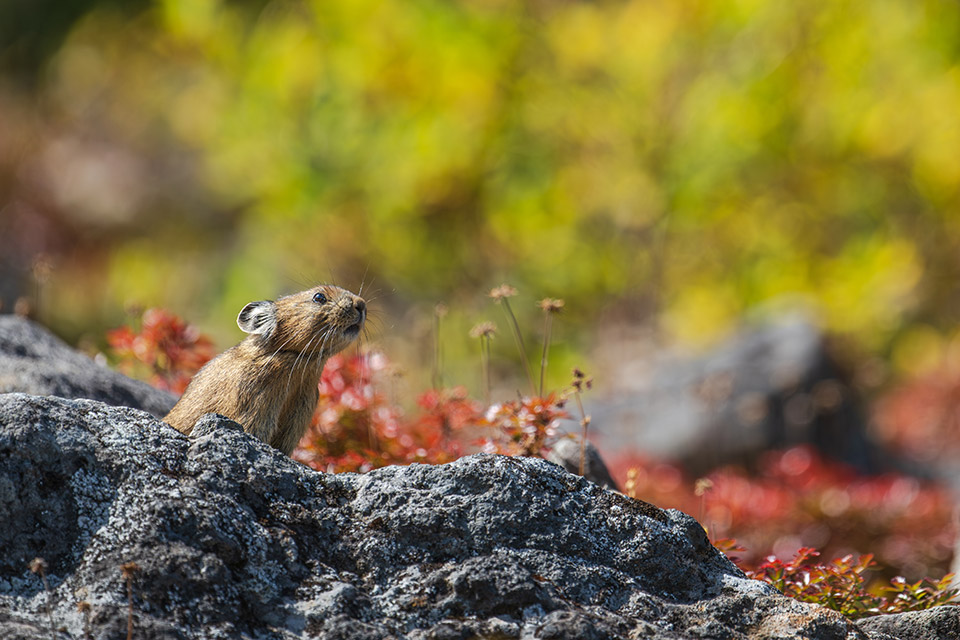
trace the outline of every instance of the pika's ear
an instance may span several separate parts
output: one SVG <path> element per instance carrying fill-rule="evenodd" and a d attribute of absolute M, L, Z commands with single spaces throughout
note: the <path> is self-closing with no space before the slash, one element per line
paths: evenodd
<path fill-rule="evenodd" d="M 237 319 L 237 323 L 241 330 L 247 333 L 256 334 L 268 334 L 273 330 L 276 325 L 276 305 L 271 301 L 256 301 L 247 304 L 240 312 Z"/>

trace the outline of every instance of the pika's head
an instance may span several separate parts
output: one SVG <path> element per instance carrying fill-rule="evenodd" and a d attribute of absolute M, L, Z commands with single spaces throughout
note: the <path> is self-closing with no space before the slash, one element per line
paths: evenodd
<path fill-rule="evenodd" d="M 238 326 L 246 333 L 257 335 L 270 349 L 312 356 L 316 355 L 327 357 L 340 351 L 359 335 L 366 318 L 366 303 L 361 297 L 333 285 L 321 285 L 311 289 L 279 298 L 275 301 L 258 301 L 247 304 L 240 312 L 237 319 Z"/>

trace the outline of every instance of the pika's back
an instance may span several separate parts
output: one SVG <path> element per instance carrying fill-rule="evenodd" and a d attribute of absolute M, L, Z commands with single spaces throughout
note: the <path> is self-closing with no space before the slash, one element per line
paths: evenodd
<path fill-rule="evenodd" d="M 264 300 L 248 303 L 240 312 L 237 319 L 238 326 L 249 335 L 245 340 L 218 356 L 196 374 L 181 398 L 164 420 L 187 435 L 199 417 L 208 412 L 220 413 L 237 421 L 247 431 L 287 454 L 296 446 L 308 426 L 318 399 L 317 385 L 326 360 L 350 344 L 362 330 L 366 317 L 366 302 L 357 295 L 333 285 L 322 285 L 274 300 Z"/>

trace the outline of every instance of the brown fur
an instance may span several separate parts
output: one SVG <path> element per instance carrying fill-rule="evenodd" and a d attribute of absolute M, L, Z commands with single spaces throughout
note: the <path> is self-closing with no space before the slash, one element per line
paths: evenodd
<path fill-rule="evenodd" d="M 288 455 L 297 445 L 307 428 L 318 401 L 318 382 L 326 359 L 344 348 L 358 335 L 366 316 L 366 305 L 362 298 L 336 286 L 323 285 L 271 301 L 250 302 L 239 314 L 238 323 L 249 336 L 208 363 L 196 374 L 180 399 L 164 420 L 183 433 L 190 434 L 196 421 L 206 413 L 218 413 L 237 421 L 246 431 Z M 318 303 L 313 297 L 319 293 L 327 297 L 326 303 Z"/>

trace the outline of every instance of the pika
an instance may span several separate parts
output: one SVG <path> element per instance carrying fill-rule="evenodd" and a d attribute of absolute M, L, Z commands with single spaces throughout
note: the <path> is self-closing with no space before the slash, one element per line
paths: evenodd
<path fill-rule="evenodd" d="M 253 301 L 242 308 L 237 319 L 240 329 L 249 334 L 245 339 L 207 363 L 193 378 L 177 403 L 163 421 L 189 436 L 198 418 L 207 413 L 218 413 L 237 421 L 246 431 L 289 456 L 306 431 L 319 399 L 318 384 L 324 365 L 328 358 L 345 348 L 359 335 L 366 318 L 366 302 L 359 296 L 333 285 L 322 285 L 270 301 Z"/>

